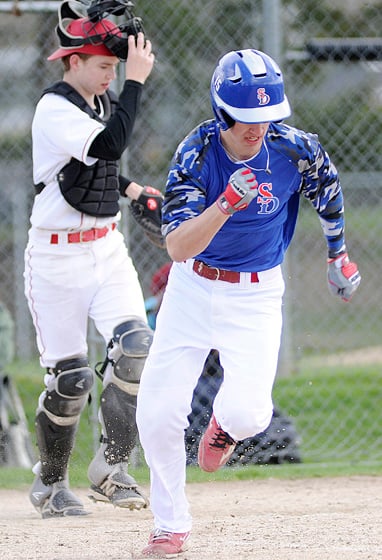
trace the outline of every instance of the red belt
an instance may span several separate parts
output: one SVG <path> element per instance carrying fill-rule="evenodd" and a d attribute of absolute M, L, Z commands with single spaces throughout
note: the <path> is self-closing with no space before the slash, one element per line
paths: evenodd
<path fill-rule="evenodd" d="M 206 278 L 210 280 L 219 280 L 232 283 L 239 283 L 241 273 L 236 271 L 232 271 L 220 269 L 215 267 L 211 267 L 200 261 L 195 260 L 193 266 L 193 271 L 200 276 Z M 251 283 L 255 283 L 259 282 L 258 276 L 257 272 L 251 272 Z"/>
<path fill-rule="evenodd" d="M 88 230 L 70 233 L 67 234 L 67 243 L 77 243 L 94 241 L 103 237 L 111 230 L 115 230 L 117 224 L 113 223 L 110 227 L 98 228 L 93 228 Z M 58 244 L 59 242 L 60 235 L 56 233 L 51 234 L 50 244 Z"/>

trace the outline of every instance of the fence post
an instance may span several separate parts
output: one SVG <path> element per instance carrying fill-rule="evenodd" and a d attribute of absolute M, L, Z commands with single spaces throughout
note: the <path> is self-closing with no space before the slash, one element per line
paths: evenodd
<path fill-rule="evenodd" d="M 264 51 L 268 54 L 282 66 L 283 58 L 281 50 L 282 39 L 281 24 L 281 11 L 280 0 L 263 0 L 263 45 Z M 286 291 L 284 296 L 283 317 L 283 329 L 280 353 L 278 367 L 278 375 L 285 376 L 291 374 L 292 364 L 292 327 L 290 319 L 288 289 L 289 268 L 288 257 L 286 257 L 283 266 L 284 277 L 286 285 Z"/>

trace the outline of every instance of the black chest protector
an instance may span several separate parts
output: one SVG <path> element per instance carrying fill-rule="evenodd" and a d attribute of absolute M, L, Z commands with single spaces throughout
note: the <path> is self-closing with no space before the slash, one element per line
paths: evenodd
<path fill-rule="evenodd" d="M 64 199 L 75 209 L 91 216 L 100 217 L 108 217 L 115 216 L 119 210 L 119 171 L 117 162 L 100 159 L 94 164 L 89 166 L 73 157 L 69 163 L 65 165 L 57 175 L 57 180 Z M 103 119 L 92 109 L 81 95 L 66 82 L 59 81 L 44 90 L 42 94 L 53 93 L 63 96 L 90 116 L 100 122 L 107 122 L 114 111 L 117 101 L 116 96 L 108 92 L 100 97 L 104 108 L 104 115 Z M 35 186 L 37 193 L 41 192 L 45 185 L 41 183 Z"/>

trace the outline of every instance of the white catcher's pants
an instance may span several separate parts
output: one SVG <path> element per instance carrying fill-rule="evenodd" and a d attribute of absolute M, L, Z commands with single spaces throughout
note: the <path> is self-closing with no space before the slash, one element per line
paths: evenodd
<path fill-rule="evenodd" d="M 146 320 L 144 300 L 137 273 L 129 256 L 122 234 L 116 229 L 97 241 L 69 244 L 64 242 L 54 246 L 50 242 L 50 232 L 33 228 L 29 231 L 29 240 L 25 253 L 25 293 L 35 327 L 41 367 L 54 367 L 58 361 L 73 356 L 86 355 L 88 351 L 87 336 L 89 317 L 94 320 L 95 325 L 107 344 L 111 338 L 115 327 L 132 314 Z"/>
<path fill-rule="evenodd" d="M 191 517 L 185 491 L 186 457 L 184 439 L 184 431 L 188 424 L 187 417 L 191 410 L 192 394 L 210 349 L 218 349 L 224 372 L 224 381 L 214 401 L 214 413 L 221 427 L 237 441 L 264 431 L 271 421 L 273 409 L 271 392 L 276 372 L 282 324 L 281 306 L 284 289 L 281 267 L 258 273 L 259 283 L 249 283 L 249 274 L 244 274 L 240 284 L 209 280 L 198 276 L 192 269 L 193 259 L 183 263 L 173 263 L 167 287 L 157 320 L 153 343 L 143 371 L 138 399 L 137 419 L 141 442 L 151 474 L 151 507 L 154 517 L 155 527 L 174 532 L 185 532 L 191 529 Z"/>

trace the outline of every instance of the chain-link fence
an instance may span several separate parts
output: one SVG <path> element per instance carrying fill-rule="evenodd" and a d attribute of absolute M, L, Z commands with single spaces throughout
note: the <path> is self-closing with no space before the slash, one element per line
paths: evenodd
<path fill-rule="evenodd" d="M 310 359 L 321 361 L 328 356 L 350 354 L 357 350 L 367 358 L 381 346 L 380 292 L 381 248 L 382 136 L 382 3 L 377 1 L 335 0 L 317 2 L 313 0 L 157 0 L 135 0 L 135 13 L 143 19 L 146 32 L 153 42 L 156 58 L 155 68 L 145 86 L 142 105 L 131 145 L 123 161 L 124 171 L 138 182 L 164 189 L 168 165 L 178 143 L 189 130 L 202 120 L 212 116 L 209 98 L 209 81 L 217 60 L 227 51 L 251 47 L 263 49 L 278 60 L 283 70 L 287 92 L 293 111 L 289 124 L 317 133 L 339 170 L 345 195 L 347 244 L 350 254 L 358 263 L 364 281 L 349 306 L 331 297 L 326 284 L 326 247 L 317 217 L 307 202 L 303 201 L 296 233 L 285 264 L 287 287 L 284 309 L 285 322 L 279 377 L 282 382 L 286 374 L 297 378 Z M 0 111 L 1 174 L 0 205 L 0 298 L 14 317 L 16 354 L 19 358 L 28 359 L 36 354 L 34 335 L 23 292 L 23 256 L 34 193 L 32 180 L 30 127 L 35 105 L 43 88 L 63 75 L 60 63 L 47 62 L 46 58 L 56 46 L 54 30 L 59 2 L 0 0 L 0 72 L 2 80 Z M 150 297 L 150 284 L 153 273 L 168 259 L 167 253 L 151 246 L 125 212 L 124 229 L 146 296 Z M 378 392 L 380 379 L 369 380 Z M 305 419 L 297 425 L 303 432 Z M 298 409 L 292 411 L 298 420 Z M 345 448 L 341 457 L 347 457 Z"/>

